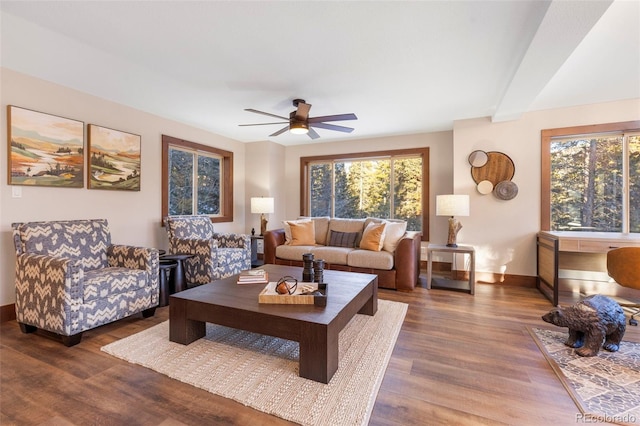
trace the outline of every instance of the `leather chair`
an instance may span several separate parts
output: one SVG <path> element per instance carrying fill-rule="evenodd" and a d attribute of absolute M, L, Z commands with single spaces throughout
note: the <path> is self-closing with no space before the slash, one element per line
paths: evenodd
<path fill-rule="evenodd" d="M 221 233 L 215 232 L 210 217 L 205 215 L 174 215 L 165 217 L 165 222 L 169 243 L 169 255 L 189 254 L 193 256 L 183 260 L 183 268 L 187 284 L 190 287 L 209 283 L 239 273 L 243 270 L 251 269 L 251 240 L 249 234 Z"/>
<path fill-rule="evenodd" d="M 83 331 L 141 312 L 145 318 L 154 315 L 159 296 L 158 273 L 158 249 L 112 244 L 107 219 L 83 220 L 13 223 L 13 239 L 17 257 L 15 285 L 16 289 L 16 317 L 23 333 L 31 333 L 39 328 L 60 335 L 65 346 L 72 346 L 80 342 Z"/>
<path fill-rule="evenodd" d="M 620 285 L 624 287 L 640 290 L 640 247 L 624 247 L 611 250 L 607 253 L 607 269 L 609 276 L 615 280 Z M 620 304 L 621 306 L 635 309 L 629 320 L 629 325 L 639 325 L 634 316 L 640 314 L 640 304 L 636 303 Z"/>

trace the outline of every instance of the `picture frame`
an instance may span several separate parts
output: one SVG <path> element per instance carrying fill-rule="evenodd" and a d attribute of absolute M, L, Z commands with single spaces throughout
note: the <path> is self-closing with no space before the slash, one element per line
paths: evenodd
<path fill-rule="evenodd" d="M 134 134 L 93 124 L 88 124 L 88 153 L 87 160 L 88 176 L 87 180 L 89 189 L 140 191 L 141 167 L 141 135 Z"/>
<path fill-rule="evenodd" d="M 84 122 L 24 108 L 8 104 L 7 108 L 8 154 L 8 185 L 45 186 L 67 188 L 84 188 Z"/>

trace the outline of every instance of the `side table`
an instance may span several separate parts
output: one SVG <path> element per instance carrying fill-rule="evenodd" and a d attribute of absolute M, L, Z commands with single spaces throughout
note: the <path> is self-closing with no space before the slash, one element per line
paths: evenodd
<path fill-rule="evenodd" d="M 191 254 L 167 254 L 160 256 L 160 260 L 168 260 L 175 261 L 177 265 L 176 265 L 174 273 L 172 275 L 172 283 L 174 287 L 174 292 L 179 292 L 187 289 L 187 286 L 184 268 L 183 265 L 183 261 L 194 256 Z"/>
<path fill-rule="evenodd" d="M 440 288 L 468 292 L 473 295 L 475 291 L 475 248 L 471 246 L 462 246 L 452 247 L 444 245 L 429 244 L 427 248 L 427 289 L 436 288 Z M 436 252 L 443 252 L 455 254 L 466 254 L 470 256 L 469 277 L 469 282 L 451 279 L 439 279 L 433 278 L 433 285 L 432 282 L 432 269 L 433 253 Z"/>
<path fill-rule="evenodd" d="M 174 260 L 167 260 L 161 259 L 159 263 L 159 307 L 167 306 L 169 303 L 169 296 L 171 293 L 170 284 L 170 280 L 169 276 L 175 276 L 176 270 L 178 263 Z"/>
<path fill-rule="evenodd" d="M 253 235 L 251 238 L 251 267 L 254 268 L 262 266 L 264 263 L 264 261 L 258 257 L 258 243 L 264 240 L 264 236 L 257 236 Z"/>

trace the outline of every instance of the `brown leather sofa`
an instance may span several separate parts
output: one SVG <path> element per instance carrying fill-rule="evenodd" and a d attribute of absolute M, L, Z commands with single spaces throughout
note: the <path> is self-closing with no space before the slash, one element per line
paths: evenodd
<path fill-rule="evenodd" d="M 404 291 L 412 291 L 419 279 L 419 267 L 421 232 L 406 231 L 397 242 L 394 252 L 386 251 L 374 252 L 360 249 L 357 245 L 353 248 L 333 247 L 329 245 L 329 237 L 332 227 L 343 229 L 346 221 L 351 229 L 359 224 L 354 223 L 358 221 L 364 225 L 365 219 L 339 219 L 319 218 L 325 220 L 325 224 L 316 220 L 316 244 L 294 246 L 285 244 L 286 239 L 284 228 L 267 231 L 264 235 L 264 261 L 268 264 L 276 264 L 294 266 L 303 266 L 302 253 L 313 252 L 316 259 L 323 259 L 325 263 L 325 269 L 374 274 L 378 275 L 378 286 L 382 288 L 394 289 Z M 366 220 L 377 220 L 370 218 Z"/>

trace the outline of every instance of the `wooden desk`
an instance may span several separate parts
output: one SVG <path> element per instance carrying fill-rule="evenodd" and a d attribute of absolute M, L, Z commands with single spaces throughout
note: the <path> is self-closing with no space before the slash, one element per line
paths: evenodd
<path fill-rule="evenodd" d="M 562 231 L 556 232 L 540 231 L 537 236 L 537 288 L 552 302 L 554 306 L 558 306 L 559 272 L 563 263 L 571 263 L 573 269 L 589 271 L 602 271 L 602 259 L 606 257 L 606 253 L 612 249 L 622 247 L 640 247 L 640 234 L 605 233 L 599 232 L 578 232 Z"/>

